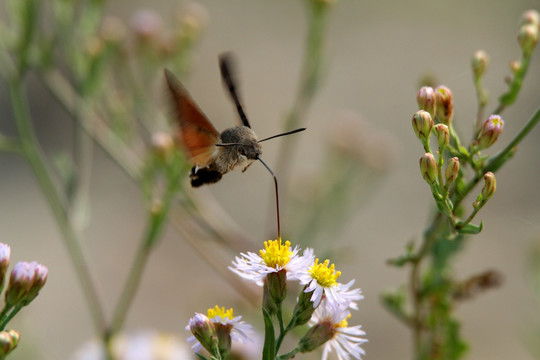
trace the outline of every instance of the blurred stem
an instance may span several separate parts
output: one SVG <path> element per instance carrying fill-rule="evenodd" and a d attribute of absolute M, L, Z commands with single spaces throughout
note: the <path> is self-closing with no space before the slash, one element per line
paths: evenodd
<path fill-rule="evenodd" d="M 101 332 L 106 328 L 103 310 L 96 289 L 80 244 L 76 234 L 69 221 L 64 203 L 55 186 L 51 176 L 45 164 L 45 157 L 38 145 L 37 139 L 32 128 L 28 111 L 28 105 L 25 99 L 21 76 L 15 76 L 9 80 L 9 90 L 17 128 L 20 136 L 21 145 L 24 155 L 28 161 L 45 196 L 49 206 L 61 231 L 63 240 L 81 285 L 96 329 Z"/>
<path fill-rule="evenodd" d="M 328 5 L 321 2 L 313 1 L 306 1 L 309 13 L 308 24 L 308 31 L 299 87 L 294 103 L 285 120 L 284 130 L 294 129 L 302 126 L 305 121 L 306 113 L 311 103 L 318 88 L 320 80 L 323 49 L 325 30 L 325 23 Z M 279 150 L 277 159 L 276 172 L 283 179 L 287 179 L 288 174 L 291 164 L 292 157 L 299 140 L 292 137 L 285 137 Z M 287 181 L 285 180 L 282 186 L 282 193 L 287 194 Z"/>
<path fill-rule="evenodd" d="M 71 189 L 69 206 L 70 206 L 68 213 L 75 229 L 79 231 L 83 230 L 85 223 L 85 219 L 89 204 L 88 200 L 88 196 L 90 185 L 90 179 L 92 171 L 93 149 L 93 141 L 86 133 L 81 124 L 81 120 L 82 114 L 86 113 L 86 107 L 84 98 L 79 98 L 75 103 L 74 111 L 73 115 L 76 119 L 74 131 L 74 151 L 73 160 L 77 170 L 76 171 Z"/>
<path fill-rule="evenodd" d="M 122 329 L 129 310 L 135 297 L 138 288 L 140 284 L 145 267 L 150 254 L 160 235 L 166 222 L 172 200 L 179 187 L 180 182 L 179 179 L 180 173 L 176 172 L 169 181 L 166 191 L 162 198 L 160 207 L 156 209 L 152 208 L 149 211 L 149 223 L 145 234 L 140 244 L 122 293 L 113 313 L 112 321 L 108 334 L 109 337 Z M 176 168 L 178 171 L 181 167 Z"/>
<path fill-rule="evenodd" d="M 509 88 L 507 92 L 502 95 L 499 99 L 499 104 L 493 114 L 499 114 L 508 106 L 514 103 L 518 95 L 522 85 L 523 80 L 527 72 L 530 61 L 530 55 L 528 56 L 523 53 L 520 62 L 520 67 L 515 73 L 511 83 L 509 84 Z"/>

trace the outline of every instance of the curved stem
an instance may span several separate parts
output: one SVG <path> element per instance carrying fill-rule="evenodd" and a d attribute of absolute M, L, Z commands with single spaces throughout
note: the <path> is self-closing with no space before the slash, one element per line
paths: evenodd
<path fill-rule="evenodd" d="M 82 288 L 96 329 L 101 333 L 106 327 L 106 323 L 102 305 L 99 300 L 98 293 L 91 275 L 81 246 L 74 230 L 69 222 L 64 202 L 58 192 L 45 164 L 45 157 L 38 145 L 37 139 L 30 123 L 30 118 L 22 84 L 22 78 L 16 76 L 9 81 L 9 90 L 17 128 L 19 132 L 22 150 L 32 169 L 40 186 L 62 234 L 62 238 L 69 254 Z"/>
<path fill-rule="evenodd" d="M 511 157 L 515 151 L 517 146 L 533 128 L 537 125 L 540 120 L 540 107 L 539 107 L 521 130 L 515 137 L 505 148 L 495 155 L 488 159 L 487 163 L 481 172 L 478 173 L 474 178 L 470 180 L 462 191 L 458 194 L 456 194 L 454 201 L 454 209 L 457 209 L 461 202 L 483 177 L 483 174 L 488 171 L 495 172 Z"/>

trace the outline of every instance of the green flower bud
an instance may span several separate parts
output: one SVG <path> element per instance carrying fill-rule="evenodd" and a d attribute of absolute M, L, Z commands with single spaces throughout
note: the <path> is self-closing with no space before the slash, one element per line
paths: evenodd
<path fill-rule="evenodd" d="M 26 306 L 39 294 L 39 292 L 46 282 L 48 275 L 48 269 L 44 266 L 35 262 L 18 262 L 12 270 L 8 287 L 5 294 L 6 305 L 11 306 L 19 305 Z"/>
<path fill-rule="evenodd" d="M 438 120 L 442 123 L 446 125 L 450 125 L 453 115 L 453 107 L 454 109 L 453 100 L 453 96 L 451 92 L 446 86 L 440 86 L 435 89 L 436 99 L 436 111 Z"/>
<path fill-rule="evenodd" d="M 425 153 L 420 159 L 420 169 L 424 180 L 430 184 L 436 183 L 438 172 L 438 168 L 436 160 L 432 153 Z"/>
<path fill-rule="evenodd" d="M 267 282 L 269 294 L 271 298 L 275 304 L 281 304 L 285 298 L 287 290 L 286 281 L 286 270 L 284 269 L 277 272 L 272 272 L 267 275 Z"/>
<path fill-rule="evenodd" d="M 495 175 L 491 172 L 487 172 L 484 176 L 484 185 L 481 192 L 483 199 L 484 202 L 490 199 L 493 195 L 496 189 L 496 182 Z"/>
<path fill-rule="evenodd" d="M 517 73 L 520 70 L 521 66 L 521 62 L 517 60 L 511 60 L 509 64 L 510 68 L 513 73 Z"/>
<path fill-rule="evenodd" d="M 486 69 L 489 62 L 489 58 L 486 52 L 482 50 L 479 50 L 474 53 L 472 60 L 472 67 L 475 77 L 481 77 L 484 73 Z"/>
<path fill-rule="evenodd" d="M 20 334 L 14 330 L 9 330 L 5 331 L 0 331 L 0 357 L 4 358 L 7 355 L 17 347 L 20 338 Z"/>
<path fill-rule="evenodd" d="M 489 147 L 496 142 L 499 136 L 503 130 L 504 122 L 502 118 L 498 115 L 491 115 L 483 124 L 481 129 L 477 136 L 477 138 L 475 141 L 475 145 L 480 149 L 484 149 Z"/>
<path fill-rule="evenodd" d="M 305 285 L 302 289 L 297 303 L 294 310 L 293 314 L 294 322 L 294 326 L 298 326 L 306 324 L 310 320 L 312 315 L 315 311 L 314 304 L 311 300 L 314 291 L 306 292 L 305 291 L 309 285 Z"/>
<path fill-rule="evenodd" d="M 427 111 L 423 110 L 419 110 L 413 115 L 412 122 L 413 129 L 417 137 L 424 143 L 429 141 L 429 137 L 433 127 L 434 122 L 431 116 Z"/>
<path fill-rule="evenodd" d="M 298 347 L 299 351 L 303 353 L 312 351 L 316 349 L 332 338 L 335 334 L 336 330 L 330 321 L 325 321 L 312 326 L 308 331 L 302 338 L 299 342 Z"/>
<path fill-rule="evenodd" d="M 163 159 L 167 159 L 167 157 L 171 154 L 174 149 L 175 145 L 173 139 L 171 135 L 165 132 L 155 132 L 152 136 L 151 140 L 152 148 L 156 155 Z"/>
<path fill-rule="evenodd" d="M 521 18 L 520 26 L 527 25 L 532 24 L 530 25 L 540 26 L 540 14 L 535 10 L 529 10 L 524 13 L 523 14 Z"/>
<path fill-rule="evenodd" d="M 417 92 L 417 102 L 420 110 L 425 110 L 430 114 L 433 119 L 435 116 L 436 103 L 435 100 L 435 92 L 433 88 L 428 86 L 424 86 Z"/>
<path fill-rule="evenodd" d="M 538 41 L 538 25 L 529 24 L 527 25 L 523 25 L 520 29 L 518 35 L 518 41 L 520 46 L 522 50 L 525 55 L 530 56 L 536 45 Z"/>
<path fill-rule="evenodd" d="M 446 183 L 447 185 L 455 181 L 459 174 L 460 166 L 459 159 L 456 157 L 452 157 L 449 161 L 445 171 L 445 177 Z"/>
<path fill-rule="evenodd" d="M 0 243 L 0 294 L 4 288 L 5 278 L 10 261 L 10 254 L 11 256 L 10 246 L 6 244 Z"/>
<path fill-rule="evenodd" d="M 450 137 L 449 130 L 448 126 L 443 124 L 438 124 L 433 127 L 434 132 L 437 137 L 438 144 L 440 149 L 444 149 L 448 145 L 450 141 Z"/>
<path fill-rule="evenodd" d="M 190 331 L 199 342 L 210 354 L 214 354 L 216 349 L 218 340 L 215 327 L 213 322 L 205 315 L 200 313 L 196 313 L 194 317 L 190 318 L 188 326 Z"/>

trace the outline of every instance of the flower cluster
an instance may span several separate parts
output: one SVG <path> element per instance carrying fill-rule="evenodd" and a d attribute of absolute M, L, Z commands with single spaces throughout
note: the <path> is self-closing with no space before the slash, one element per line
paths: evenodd
<path fill-rule="evenodd" d="M 323 345 L 323 360 L 334 350 L 339 359 L 361 358 L 365 351 L 360 346 L 367 341 L 361 336 L 365 335 L 360 326 L 349 327 L 347 320 L 351 317 L 350 309 L 357 309 L 357 302 L 363 298 L 360 289 L 353 289 L 354 280 L 344 284 L 337 282 L 342 273 L 336 270 L 334 265 L 328 260 L 321 262 L 315 257 L 312 249 L 308 248 L 301 253 L 299 246 L 292 248 L 290 242 L 279 239 L 264 242 L 264 247 L 258 254 L 249 252 L 237 256 L 230 269 L 244 279 L 252 281 L 263 288 L 263 309 L 266 333 L 262 359 L 275 359 L 283 339 L 288 332 L 294 328 L 309 323 L 310 327 L 293 350 L 279 357 L 281 359 L 290 359 L 297 353 L 310 352 Z M 204 348 L 214 356 L 218 354 L 222 357 L 230 352 L 230 339 L 245 342 L 250 327 L 232 315 L 232 309 L 228 311 L 217 308 L 208 310 L 208 315 L 198 314 L 191 318 L 188 327 L 193 334 L 194 350 L 198 351 Z M 287 294 L 287 281 L 298 281 L 302 287 L 296 305 L 287 325 L 283 321 L 282 304 Z M 275 338 L 273 319 L 278 322 L 280 333 Z"/>
<path fill-rule="evenodd" d="M 23 307 L 28 305 L 38 296 L 39 292 L 44 286 L 48 276 L 48 268 L 36 262 L 17 262 L 10 273 L 9 282 L 5 294 L 5 303 L 4 307 L 0 313 L 0 358 L 4 358 L 8 354 L 15 349 L 18 344 L 20 337 L 19 333 L 14 330 L 5 330 L 6 326 L 9 322 Z M 11 258 L 11 249 L 9 245 L 0 242 L 0 292 L 3 291 L 7 273 Z"/>
<path fill-rule="evenodd" d="M 454 109 L 452 92 L 446 86 L 440 86 L 435 89 L 425 86 L 420 89 L 417 94 L 417 100 L 420 110 L 415 113 L 412 118 L 412 126 L 415 133 L 422 143 L 425 153 L 420 157 L 420 170 L 423 178 L 428 184 L 440 210 L 449 217 L 456 231 L 464 233 L 477 233 L 481 231 L 482 225 L 474 225 L 470 223 L 474 216 L 493 194 L 495 190 L 495 178 L 493 173 L 486 170 L 486 157 L 481 155 L 480 151 L 489 148 L 496 142 L 503 130 L 504 122 L 500 115 L 493 114 L 481 123 L 473 139 L 468 147 L 462 145 L 458 136 L 453 127 L 453 122 Z M 452 196 L 452 190 L 464 187 L 464 175 L 462 163 L 469 165 L 476 171 L 478 179 L 484 178 L 484 187 L 473 205 L 474 210 L 470 216 L 462 221 L 455 216 L 454 202 L 460 197 Z M 472 66 L 475 72 L 479 77 L 484 72 L 487 65 L 486 55 L 482 53 L 476 53 L 473 58 Z M 432 151 L 430 137 L 433 133 L 435 138 L 438 150 Z"/>

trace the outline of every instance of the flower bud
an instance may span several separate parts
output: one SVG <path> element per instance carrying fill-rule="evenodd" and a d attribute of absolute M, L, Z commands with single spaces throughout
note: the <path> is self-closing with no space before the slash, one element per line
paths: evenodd
<path fill-rule="evenodd" d="M 422 175 L 425 181 L 431 184 L 435 183 L 437 179 L 438 172 L 438 168 L 436 160 L 432 153 L 425 153 L 420 160 L 420 167 Z"/>
<path fill-rule="evenodd" d="M 530 25 L 540 26 L 540 14 L 535 10 L 529 10 L 524 13 L 523 14 L 521 18 L 520 26 L 527 25 L 532 24 Z"/>
<path fill-rule="evenodd" d="M 194 317 L 190 318 L 188 327 L 193 335 L 199 342 L 210 354 L 214 354 L 216 349 L 217 343 L 217 336 L 214 324 L 208 317 L 200 313 L 196 313 Z"/>
<path fill-rule="evenodd" d="M 311 300 L 314 291 L 305 292 L 309 285 L 305 285 L 302 289 L 293 313 L 294 325 L 292 326 L 300 326 L 306 324 L 310 320 L 312 315 L 315 311 L 314 304 Z"/>
<path fill-rule="evenodd" d="M 425 110 L 430 114 L 433 119 L 435 116 L 435 105 L 436 107 L 435 98 L 435 92 L 433 88 L 428 86 L 424 86 L 417 92 L 417 102 L 420 110 Z"/>
<path fill-rule="evenodd" d="M 446 183 L 447 185 L 455 181 L 459 174 L 460 166 L 459 159 L 456 157 L 452 157 L 449 161 L 445 171 L 445 177 Z"/>
<path fill-rule="evenodd" d="M 475 141 L 475 145 L 480 149 L 484 149 L 489 147 L 494 144 L 503 130 L 504 122 L 502 118 L 498 115 L 491 115 L 483 124 L 481 129 L 477 136 L 477 138 Z"/>
<path fill-rule="evenodd" d="M 28 262 L 18 262 L 13 268 L 10 275 L 10 279 L 8 287 L 5 294 L 5 301 L 7 306 L 14 306 L 22 302 L 24 298 L 29 291 L 32 285 L 33 281 L 34 272 L 31 266 Z"/>
<path fill-rule="evenodd" d="M 418 110 L 413 116 L 412 121 L 412 125 L 417 137 L 424 143 L 428 141 L 431 132 L 434 124 L 433 120 L 431 116 L 428 111 L 422 110 Z"/>
<path fill-rule="evenodd" d="M 518 60 L 511 60 L 509 64 L 510 68 L 513 73 L 517 73 L 520 70 L 521 66 L 521 62 Z"/>
<path fill-rule="evenodd" d="M 493 195 L 496 189 L 496 182 L 495 175 L 491 172 L 487 172 L 484 176 L 484 185 L 481 192 L 482 196 L 484 202 L 491 198 Z"/>
<path fill-rule="evenodd" d="M 303 353 L 312 351 L 316 349 L 332 338 L 335 334 L 336 330 L 330 321 L 325 321 L 315 325 L 309 329 L 307 333 L 303 336 L 299 342 L 298 347 L 299 351 Z"/>
<path fill-rule="evenodd" d="M 528 56 L 532 53 L 538 41 L 538 25 L 529 24 L 527 25 L 523 25 L 520 29 L 518 35 L 518 40 L 519 44 L 522 49 L 523 53 Z"/>
<path fill-rule="evenodd" d="M 449 129 L 447 125 L 442 124 L 438 124 L 433 127 L 434 132 L 437 137 L 438 144 L 440 149 L 442 149 L 449 145 L 450 139 Z"/>
<path fill-rule="evenodd" d="M 451 92 L 446 86 L 440 86 L 435 89 L 436 101 L 436 111 L 438 120 L 442 123 L 446 125 L 450 125 L 453 115 L 453 97 Z"/>
<path fill-rule="evenodd" d="M 5 276 L 10 262 L 10 257 L 11 253 L 10 246 L 6 244 L 0 243 L 0 293 L 1 293 L 4 287 L 5 280 Z"/>
<path fill-rule="evenodd" d="M 270 297 L 276 305 L 282 303 L 286 296 L 287 289 L 286 278 L 287 278 L 285 269 L 276 272 L 272 272 L 267 275 L 267 281 L 268 289 Z"/>
<path fill-rule="evenodd" d="M 486 52 L 482 50 L 479 50 L 474 53 L 472 60 L 472 67 L 475 77 L 481 77 L 484 73 L 486 69 L 489 62 L 489 58 Z"/>
<path fill-rule="evenodd" d="M 17 331 L 13 330 L 9 330 L 5 331 L 0 331 L 0 357 L 3 358 L 16 348 L 20 339 L 20 335 Z"/>
<path fill-rule="evenodd" d="M 157 13 L 151 10 L 144 9 L 136 12 L 131 19 L 130 23 L 132 30 L 135 34 L 138 39 L 143 42 L 149 42 L 157 39 L 161 36 L 163 27 L 162 20 L 161 16 Z"/>
<path fill-rule="evenodd" d="M 155 132 L 152 136 L 151 141 L 153 149 L 158 156 L 164 159 L 166 159 L 171 152 L 173 151 L 174 147 L 174 142 L 170 134 L 163 132 Z"/>
<path fill-rule="evenodd" d="M 24 305 L 27 305 L 34 299 L 38 296 L 40 290 L 42 289 L 46 282 L 48 277 L 48 268 L 43 265 L 39 264 L 36 262 L 31 262 L 30 264 L 34 271 L 33 283 L 29 291 L 25 297 Z"/>
<path fill-rule="evenodd" d="M 44 266 L 35 262 L 18 262 L 12 270 L 8 287 L 5 294 L 5 301 L 8 306 L 16 306 L 14 305 L 26 306 L 37 296 L 47 280 L 48 273 L 48 269 Z"/>

